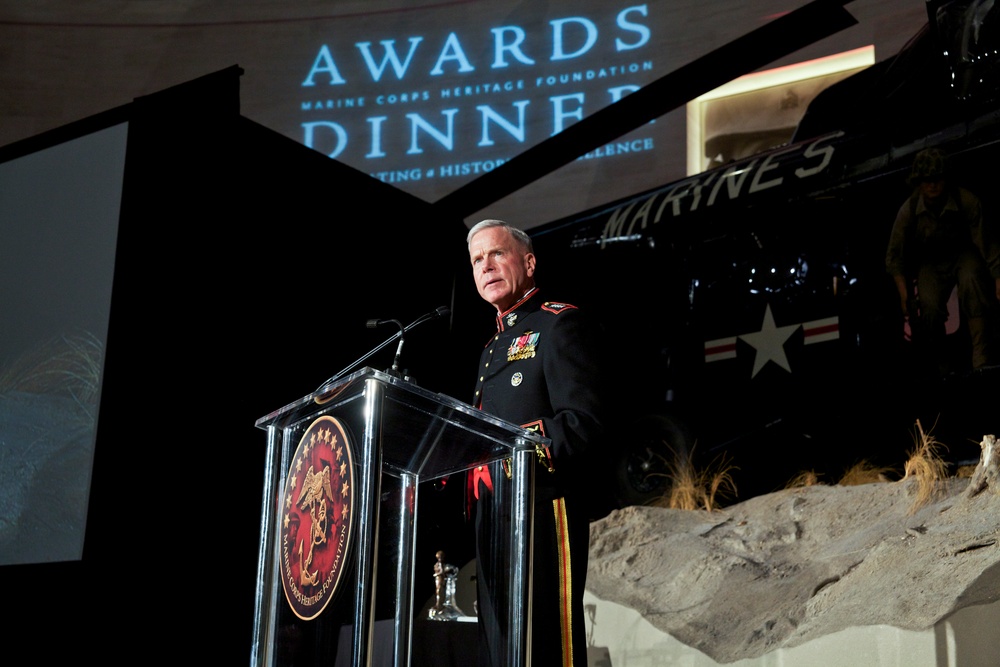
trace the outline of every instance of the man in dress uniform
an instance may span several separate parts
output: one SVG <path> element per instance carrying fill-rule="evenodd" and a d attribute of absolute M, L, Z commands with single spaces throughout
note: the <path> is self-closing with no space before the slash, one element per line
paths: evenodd
<path fill-rule="evenodd" d="M 602 448 L 606 424 L 601 340 L 597 324 L 574 305 L 546 300 L 534 281 L 536 261 L 530 236 L 500 220 L 485 220 L 472 227 L 467 237 L 473 274 L 480 296 L 496 308 L 496 334 L 487 342 L 480 363 L 473 404 L 490 414 L 538 432 L 552 440 L 549 449 L 539 452 L 535 480 L 534 540 L 532 554 L 531 637 L 530 664 L 536 667 L 587 667 L 586 642 L 582 601 L 588 562 L 590 501 L 600 493 L 589 485 L 591 461 L 599 460 L 595 453 Z M 491 594 L 507 584 L 507 562 L 495 562 L 494 540 L 503 538 L 511 517 L 505 515 L 509 489 L 506 467 L 499 464 L 477 470 L 470 479 L 477 502 L 477 577 L 481 667 L 506 667 L 504 623 L 508 613 Z"/>

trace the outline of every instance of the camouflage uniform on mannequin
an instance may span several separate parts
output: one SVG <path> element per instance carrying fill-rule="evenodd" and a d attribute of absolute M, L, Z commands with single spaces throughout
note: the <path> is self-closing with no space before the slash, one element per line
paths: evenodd
<path fill-rule="evenodd" d="M 948 301 L 953 289 L 957 286 L 960 313 L 971 335 L 973 369 L 997 363 L 996 340 L 997 325 L 1000 318 L 1000 245 L 994 231 L 985 223 L 981 201 L 972 192 L 950 182 L 945 155 L 937 149 L 926 149 L 916 155 L 909 179 L 914 192 L 899 208 L 892 230 L 886 257 L 887 272 L 894 278 L 904 316 L 909 318 L 916 339 L 921 338 L 923 346 L 936 362 L 942 374 L 949 371 L 944 348 Z M 915 293 L 912 284 L 914 277 L 917 283 Z"/>

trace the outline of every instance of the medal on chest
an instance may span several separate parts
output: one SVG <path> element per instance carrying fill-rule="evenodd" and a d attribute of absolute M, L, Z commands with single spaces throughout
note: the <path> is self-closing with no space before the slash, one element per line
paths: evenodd
<path fill-rule="evenodd" d="M 513 340 L 508 350 L 507 361 L 513 361 L 531 358 L 535 356 L 540 334 L 535 332 L 528 331 Z"/>

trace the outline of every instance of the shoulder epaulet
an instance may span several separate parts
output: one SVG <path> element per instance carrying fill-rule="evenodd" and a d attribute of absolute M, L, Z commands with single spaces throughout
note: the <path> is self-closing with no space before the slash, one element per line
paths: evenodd
<path fill-rule="evenodd" d="M 566 310 L 574 309 L 578 308 L 571 304 L 559 302 L 546 302 L 542 304 L 542 310 L 557 314 Z"/>

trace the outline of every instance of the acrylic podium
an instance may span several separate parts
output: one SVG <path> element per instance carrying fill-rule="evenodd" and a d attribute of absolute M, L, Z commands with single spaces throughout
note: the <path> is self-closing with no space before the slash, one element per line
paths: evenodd
<path fill-rule="evenodd" d="M 255 666 L 320 665 L 335 667 L 409 667 L 412 641 L 414 562 L 420 484 L 498 461 L 509 461 L 509 533 L 497 539 L 497 548 L 510 565 L 507 586 L 496 594 L 509 596 L 506 647 L 511 667 L 527 666 L 530 571 L 529 564 L 535 448 L 547 439 L 481 412 L 469 405 L 374 369 L 364 368 L 257 420 L 256 425 L 268 433 L 251 664 Z"/>

